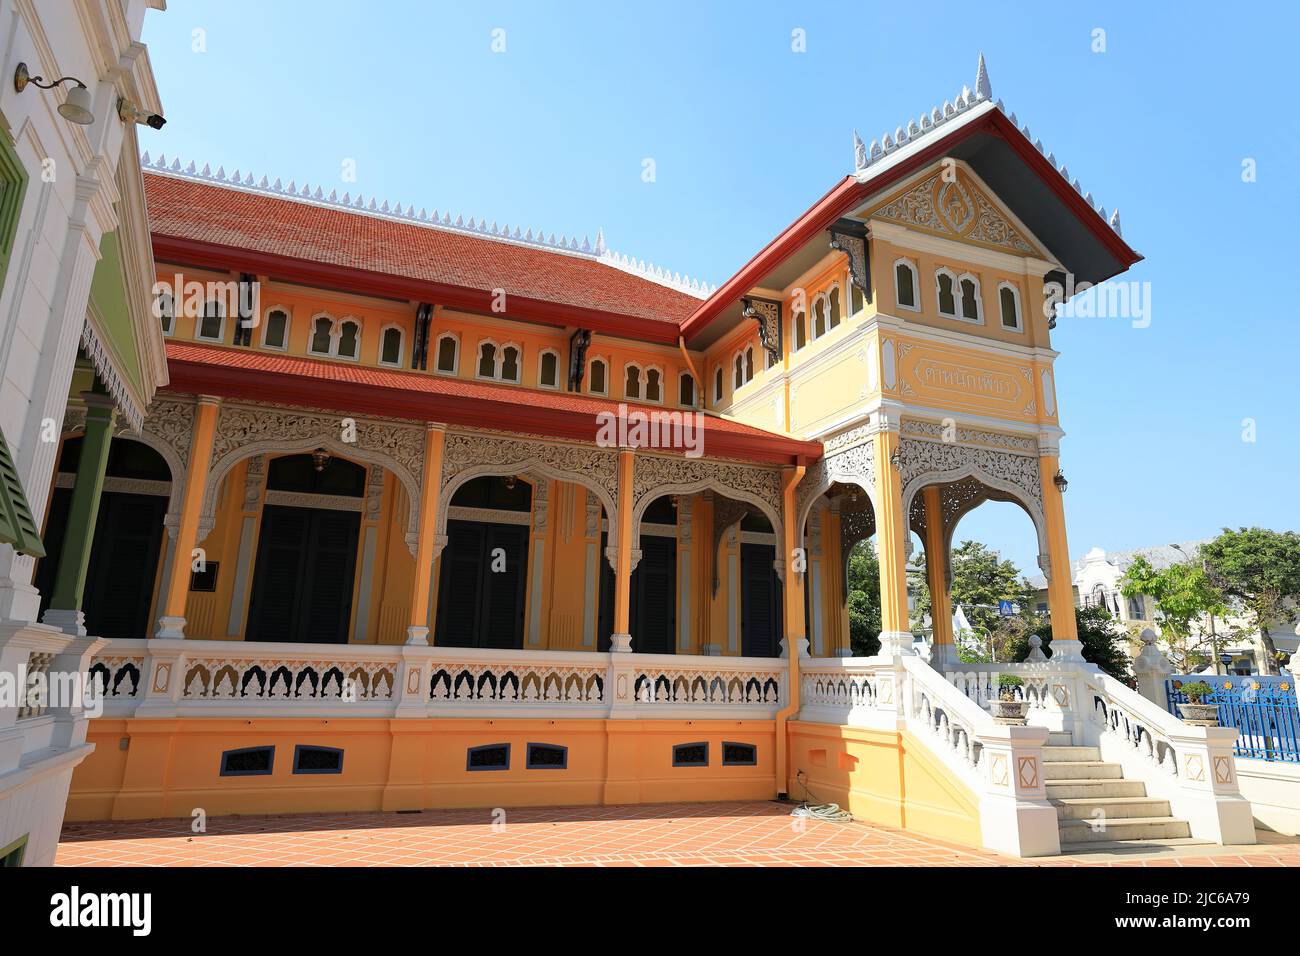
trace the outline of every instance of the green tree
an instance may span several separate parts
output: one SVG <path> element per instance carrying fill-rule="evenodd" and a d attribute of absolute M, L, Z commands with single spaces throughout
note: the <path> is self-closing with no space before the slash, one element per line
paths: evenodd
<path fill-rule="evenodd" d="M 1188 673 L 1219 652 L 1210 638 L 1208 622 L 1210 616 L 1224 617 L 1229 611 L 1222 591 L 1215 585 L 1201 560 L 1180 562 L 1158 570 L 1142 555 L 1132 561 L 1119 583 L 1121 592 L 1127 598 L 1143 595 L 1155 600 L 1161 616 L 1161 630 L 1177 673 Z"/>
<path fill-rule="evenodd" d="M 850 553 L 848 564 L 848 607 L 851 649 L 854 656 L 873 656 L 879 653 L 881 622 L 879 564 L 873 541 L 867 540 L 856 543 Z"/>
<path fill-rule="evenodd" d="M 1130 658 L 1125 647 L 1127 640 L 1125 633 L 1114 621 L 1106 609 L 1099 606 L 1076 608 L 1076 626 L 1078 638 L 1082 645 L 1082 655 L 1086 661 L 1093 663 L 1112 676 L 1132 686 L 1133 680 L 1130 670 Z M 1029 636 L 1036 633 L 1042 640 L 1042 650 L 1050 656 L 1050 646 L 1052 639 L 1052 627 L 1049 615 L 1035 615 L 1034 626 L 1026 631 L 1009 649 L 1011 661 L 1023 662 L 1030 652 Z"/>
<path fill-rule="evenodd" d="M 1244 633 L 1257 634 L 1261 645 L 1260 666 L 1265 674 L 1279 674 L 1279 656 L 1268 627 L 1275 624 L 1290 625 L 1297 620 L 1297 608 L 1300 603 L 1300 534 L 1252 527 L 1235 531 L 1225 528 L 1219 536 L 1202 547 L 1200 552 L 1211 580 L 1243 613 L 1247 622 Z"/>
<path fill-rule="evenodd" d="M 966 540 L 951 553 L 952 573 L 951 599 L 954 606 L 960 605 L 973 628 L 980 633 L 993 636 L 996 646 L 997 634 L 1007 628 L 999 613 L 999 601 L 1008 599 L 1019 605 L 1021 616 L 1032 616 L 1034 591 L 1013 562 L 1001 558 L 1000 554 L 979 542 Z M 909 582 L 914 598 L 912 621 L 914 628 L 919 628 L 933 608 L 928 585 L 924 555 L 917 553 L 908 568 Z"/>

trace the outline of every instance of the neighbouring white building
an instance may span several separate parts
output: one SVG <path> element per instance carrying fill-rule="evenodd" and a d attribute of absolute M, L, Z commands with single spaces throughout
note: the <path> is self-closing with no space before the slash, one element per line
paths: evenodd
<path fill-rule="evenodd" d="M 1190 541 L 1177 544 L 1118 551 L 1107 551 L 1095 546 L 1081 559 L 1071 562 L 1071 573 L 1077 607 L 1103 606 L 1124 629 L 1136 635 L 1146 626 L 1160 633 L 1160 619 L 1156 602 L 1147 596 L 1124 597 L 1120 583 L 1128 568 L 1137 557 L 1142 556 L 1157 570 L 1192 559 L 1207 541 Z M 1201 633 L 1214 635 L 1214 641 L 1207 637 L 1200 651 L 1212 655 L 1211 644 L 1217 643 L 1219 656 L 1227 655 L 1231 660 L 1225 665 L 1222 660 L 1206 666 L 1205 671 L 1239 673 L 1259 672 L 1259 643 L 1255 635 L 1242 633 L 1244 621 L 1236 616 L 1203 621 L 1198 629 Z M 1296 624 L 1278 624 L 1270 633 L 1279 651 L 1295 654 L 1299 641 Z M 1046 610 L 1046 582 L 1042 575 L 1028 579 L 1037 594 L 1036 601 L 1040 611 Z"/>
<path fill-rule="evenodd" d="M 148 9 L 164 10 L 164 0 L 0 0 L 0 74 L 0 433 L 0 761 L 0 865 L 49 865 L 54 859 L 72 769 L 93 749 L 85 743 L 87 720 L 79 699 L 29 700 L 23 690 L 32 676 L 81 673 L 99 641 L 86 635 L 78 617 L 51 611 L 38 623 L 40 596 L 32 582 L 35 560 L 45 549 L 39 537 L 70 392 L 92 392 L 114 429 L 137 429 L 155 390 L 168 376 L 160 326 L 151 309 L 154 266 L 138 159 L 137 123 L 159 126 L 161 109 L 141 31 Z M 67 534 L 93 535 L 94 511 L 88 524 Z"/>

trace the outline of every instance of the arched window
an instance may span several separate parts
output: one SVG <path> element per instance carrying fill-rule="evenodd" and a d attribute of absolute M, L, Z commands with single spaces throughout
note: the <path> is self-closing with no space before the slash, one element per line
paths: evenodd
<path fill-rule="evenodd" d="M 662 372 L 658 369 L 653 367 L 646 370 L 645 375 L 645 400 L 653 402 L 662 402 Z"/>
<path fill-rule="evenodd" d="M 267 310 L 263 326 L 263 347 L 278 350 L 286 350 L 288 342 L 289 322 L 289 314 L 287 309 L 283 307 L 275 307 Z"/>
<path fill-rule="evenodd" d="M 541 388 L 558 388 L 559 383 L 558 376 L 558 367 L 559 357 L 558 353 L 550 349 L 545 349 L 540 353 L 539 362 L 538 383 Z"/>
<path fill-rule="evenodd" d="M 386 326 L 381 333 L 380 353 L 379 360 L 381 364 L 400 367 L 402 363 L 403 332 L 398 326 Z"/>
<path fill-rule="evenodd" d="M 840 324 L 841 316 L 840 288 L 838 284 L 830 289 L 827 296 L 829 307 L 829 328 L 835 328 Z"/>
<path fill-rule="evenodd" d="M 588 376 L 588 389 L 590 393 L 603 395 L 607 394 L 608 389 L 607 380 L 607 363 L 602 359 L 594 358 L 590 361 Z"/>
<path fill-rule="evenodd" d="M 812 307 L 812 336 L 815 340 L 826 334 L 828 327 L 828 321 L 830 305 L 828 296 L 823 292 L 814 299 Z"/>
<path fill-rule="evenodd" d="M 801 310 L 793 312 L 792 321 L 792 338 L 795 350 L 801 349 L 806 345 L 807 339 L 807 323 L 805 313 Z"/>
<path fill-rule="evenodd" d="M 435 370 L 441 373 L 456 374 L 458 370 L 459 339 L 451 333 L 445 333 L 440 335 L 437 341 Z"/>
<path fill-rule="evenodd" d="M 360 324 L 353 320 L 345 320 L 340 323 L 337 343 L 336 356 L 344 358 L 355 359 L 359 357 L 360 333 Z"/>
<path fill-rule="evenodd" d="M 900 259 L 895 261 L 895 280 L 896 300 L 898 307 L 915 311 L 919 309 L 917 274 L 916 267 L 908 260 Z"/>
<path fill-rule="evenodd" d="M 695 381 L 693 376 L 688 372 L 682 372 L 679 376 L 679 404 L 688 407 L 695 407 L 696 402 L 695 391 Z"/>
<path fill-rule="evenodd" d="M 625 367 L 625 375 L 624 396 L 627 398 L 641 398 L 641 369 L 637 365 L 629 363 Z"/>
<path fill-rule="evenodd" d="M 980 297 L 979 280 L 967 273 L 960 277 L 959 284 L 961 299 L 961 317 L 969 321 L 976 322 L 982 321 L 982 311 Z"/>
<path fill-rule="evenodd" d="M 1011 330 L 1022 331 L 1019 303 L 1019 294 L 1017 289 L 1009 283 L 1004 282 L 999 284 L 999 299 L 1002 327 Z"/>
<path fill-rule="evenodd" d="M 331 355 L 332 345 L 334 320 L 326 315 L 319 315 L 313 319 L 311 340 L 309 346 L 309 351 L 314 354 L 325 355 Z"/>
<path fill-rule="evenodd" d="M 521 355 L 519 347 L 512 345 L 508 345 L 502 348 L 502 357 L 500 377 L 503 381 L 518 383 L 521 375 L 520 368 L 520 359 Z"/>
<path fill-rule="evenodd" d="M 203 315 L 200 320 L 196 338 L 211 341 L 224 341 L 224 309 L 220 301 L 215 299 L 205 302 Z"/>
<path fill-rule="evenodd" d="M 713 401 L 715 405 L 721 404 L 723 397 L 724 378 L 723 369 L 721 365 L 715 368 L 714 381 L 714 392 Z"/>
<path fill-rule="evenodd" d="M 754 355 L 753 346 L 748 346 L 745 351 L 745 381 L 746 383 L 752 380 L 754 376 Z"/>
<path fill-rule="evenodd" d="M 496 375 L 497 347 L 495 343 L 488 341 L 480 342 L 477 375 L 480 378 L 494 379 Z"/>
<path fill-rule="evenodd" d="M 163 335 L 170 335 L 174 333 L 175 314 L 174 300 L 172 294 L 164 292 L 155 297 L 155 315 L 159 319 Z"/>
<path fill-rule="evenodd" d="M 938 312 L 942 315 L 955 317 L 957 313 L 956 306 L 956 278 L 953 273 L 945 269 L 939 269 L 936 274 Z"/>
<path fill-rule="evenodd" d="M 744 373 L 744 364 L 742 355 L 737 354 L 734 359 L 733 389 L 739 389 L 745 384 Z"/>

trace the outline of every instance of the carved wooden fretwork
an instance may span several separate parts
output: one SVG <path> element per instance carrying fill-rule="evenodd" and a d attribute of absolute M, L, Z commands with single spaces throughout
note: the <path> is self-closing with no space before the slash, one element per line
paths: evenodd
<path fill-rule="evenodd" d="M 905 437 L 915 437 L 932 440 L 945 441 L 945 433 L 958 443 L 965 445 L 985 445 L 1027 455 L 1037 455 L 1037 440 L 1031 437 L 957 426 L 948 431 L 942 423 L 916 420 L 907 420 L 902 423 L 901 434 Z"/>
<path fill-rule="evenodd" d="M 754 509 L 745 502 L 718 495 L 714 495 L 713 528 L 713 539 L 712 543 L 713 555 L 712 593 L 716 596 L 720 582 L 719 577 L 719 569 L 720 549 L 723 538 L 729 531 L 733 531 L 744 517 Z"/>
<path fill-rule="evenodd" d="M 195 409 L 194 400 L 157 396 L 149 407 L 140 431 L 134 432 L 128 422 L 116 419 L 113 432 L 114 437 L 124 437 L 147 445 L 159 453 L 168 465 L 172 478 L 167 511 L 163 522 L 174 539 L 179 522 L 181 502 L 187 477 Z M 85 408 L 80 406 L 70 406 L 65 412 L 63 430 L 65 435 L 85 431 Z"/>
<path fill-rule="evenodd" d="M 862 292 L 866 302 L 872 302 L 870 266 L 865 228 L 861 223 L 840 221 L 830 227 L 830 248 L 844 252 L 848 259 L 851 281 Z"/>
<path fill-rule="evenodd" d="M 865 502 L 863 507 L 848 511 L 842 506 L 840 510 L 840 541 L 842 566 L 842 603 L 847 604 L 849 588 L 849 580 L 848 567 L 853 547 L 860 542 L 868 539 L 875 534 L 876 524 L 874 511 L 869 502 Z"/>
<path fill-rule="evenodd" d="M 403 483 L 408 499 L 406 542 L 413 556 L 417 545 L 418 512 L 411 504 L 420 500 L 426 428 L 421 425 L 353 418 L 355 429 L 344 429 L 344 417 L 319 412 L 248 403 L 222 403 L 213 442 L 212 464 L 206 483 L 198 539 L 201 543 L 214 525 L 216 501 L 221 482 L 238 461 L 257 455 L 293 454 L 324 446 L 333 455 L 388 469 Z M 345 436 L 356 441 L 343 441 Z"/>
<path fill-rule="evenodd" d="M 635 457 L 633 488 L 633 548 L 639 547 L 639 528 L 642 514 L 655 499 L 666 494 L 691 494 L 708 489 L 751 504 L 769 520 L 774 531 L 779 533 L 782 526 L 782 495 L 780 470 L 773 468 L 765 468 L 724 461 L 640 454 Z"/>
<path fill-rule="evenodd" d="M 247 461 L 243 509 L 247 511 L 255 511 L 260 501 L 266 478 L 266 457 L 262 455 L 255 455 Z"/>
<path fill-rule="evenodd" d="M 962 517 L 986 500 L 1010 501 L 1021 506 L 1033 522 L 1042 554 L 1046 552 L 1046 533 L 1038 459 L 1035 455 L 985 447 L 905 438 L 900 443 L 901 475 L 904 503 L 908 510 L 910 527 L 925 541 L 927 521 L 921 490 L 928 485 L 939 485 L 944 527 L 945 548 L 949 549 L 953 532 Z"/>
<path fill-rule="evenodd" d="M 757 324 L 761 344 L 773 364 L 782 359 L 782 338 L 781 303 L 777 301 L 745 296 L 742 300 L 742 313 L 745 318 L 754 320 Z"/>
<path fill-rule="evenodd" d="M 570 340 L 570 355 L 568 379 L 568 391 L 580 391 L 585 374 L 586 356 L 591 342 L 592 330 L 580 329 L 573 333 Z"/>
<path fill-rule="evenodd" d="M 447 433 L 444 445 L 434 553 L 440 553 L 445 543 L 448 508 L 456 490 L 470 479 L 486 475 L 528 475 L 535 481 L 534 502 L 538 502 L 537 491 L 545 485 L 544 478 L 573 482 L 590 490 L 609 514 L 617 514 L 618 484 L 618 451 L 613 449 L 532 440 L 494 433 Z M 616 543 L 617 531 L 611 527 L 610 546 Z"/>
<path fill-rule="evenodd" d="M 372 466 L 367 471 L 365 508 L 363 513 L 365 521 L 376 521 L 380 519 L 384 484 L 384 469 Z"/>
<path fill-rule="evenodd" d="M 945 169 L 939 169 L 887 204 L 873 212 L 874 216 L 953 238 L 1011 250 L 1017 253 L 1038 256 L 1043 255 L 1028 239 L 970 179 L 964 171 L 958 170 L 956 175 L 944 175 Z"/>
<path fill-rule="evenodd" d="M 824 444 L 826 455 L 807 469 L 796 493 L 797 520 L 800 533 L 805 528 L 808 514 L 814 502 L 836 483 L 856 485 L 864 490 L 869 498 L 875 500 L 874 441 L 864 425 Z"/>

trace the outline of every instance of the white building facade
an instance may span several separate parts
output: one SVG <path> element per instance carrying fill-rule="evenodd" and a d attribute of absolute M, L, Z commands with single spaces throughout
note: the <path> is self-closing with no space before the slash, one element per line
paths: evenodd
<path fill-rule="evenodd" d="M 76 614 L 38 619 L 42 598 L 32 583 L 35 564 L 44 547 L 35 535 L 46 509 L 65 410 L 79 388 L 97 391 L 119 429 L 137 428 L 153 392 L 167 377 L 160 325 L 151 312 L 153 264 L 138 160 L 137 122 L 162 111 L 141 33 L 147 11 L 165 9 L 164 0 L 0 0 L 1 71 L 0 106 L 0 427 L 4 441 L 0 542 L 0 865 L 46 865 L 53 863 L 71 771 L 87 755 L 85 712 L 75 695 L 31 700 L 24 690 L 44 675 L 81 672 L 98 642 L 86 636 Z"/>

